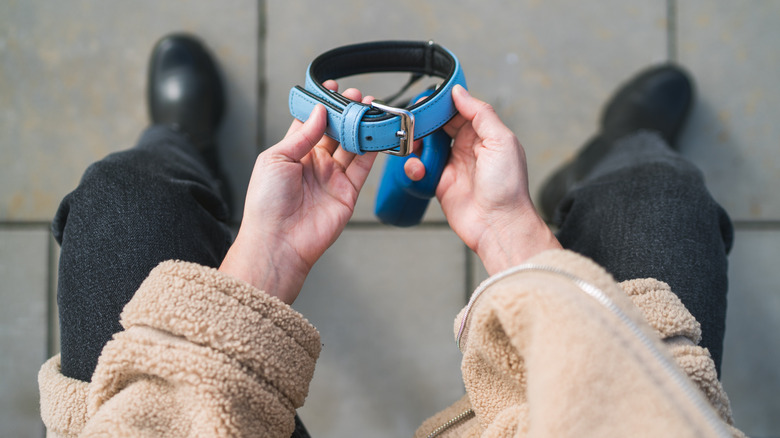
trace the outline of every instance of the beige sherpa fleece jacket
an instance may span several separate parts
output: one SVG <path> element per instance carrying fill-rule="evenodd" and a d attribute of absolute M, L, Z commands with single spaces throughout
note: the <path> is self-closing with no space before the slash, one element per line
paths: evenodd
<path fill-rule="evenodd" d="M 65 377 L 60 372 L 59 355 L 44 364 L 39 373 L 42 417 L 50 437 L 101 436 L 219 437 L 236 436 L 259 437 L 289 437 L 293 431 L 295 409 L 303 404 L 321 346 L 318 332 L 303 317 L 281 301 L 213 269 L 182 262 L 164 262 L 152 271 L 122 312 L 121 323 L 125 330 L 119 333 L 105 346 L 90 384 Z"/>
<path fill-rule="evenodd" d="M 439 428 L 439 436 L 717 436 L 712 423 L 737 437 L 743 435 L 732 427 L 728 400 L 717 380 L 709 353 L 695 345 L 699 337 L 699 326 L 665 284 L 652 280 L 637 280 L 617 285 L 599 266 L 573 253 L 552 250 L 528 262 L 549 269 L 498 274 L 483 284 L 469 313 L 460 345 L 464 353 L 462 367 L 467 396 L 421 425 L 416 436 L 427 436 Z M 121 321 L 125 330 L 106 345 L 90 384 L 66 378 L 59 371 L 59 357 L 51 358 L 40 370 L 41 412 L 50 436 L 266 436 L 287 438 L 292 433 L 294 409 L 303 403 L 320 346 L 317 332 L 305 319 L 283 303 L 214 270 L 183 262 L 165 262 L 153 271 L 124 310 Z M 602 292 L 632 323 L 628 324 L 581 289 L 582 281 Z M 631 324 L 650 341 L 645 346 L 630 328 Z M 674 364 L 671 372 L 664 367 L 666 362 Z M 453 427 L 441 427 L 454 418 Z M 683 385 L 673 380 L 682 375 Z"/>

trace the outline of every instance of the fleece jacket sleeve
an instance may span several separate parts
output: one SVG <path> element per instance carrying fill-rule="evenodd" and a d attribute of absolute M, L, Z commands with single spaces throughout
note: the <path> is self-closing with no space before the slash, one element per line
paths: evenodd
<path fill-rule="evenodd" d="M 532 258 L 527 264 L 546 268 L 528 270 L 505 276 L 488 287 L 473 307 L 461 344 L 463 354 L 462 371 L 468 397 L 485 436 L 709 436 L 718 425 L 707 420 L 711 407 L 699 405 L 686 395 L 687 386 L 679 386 L 671 380 L 675 359 L 680 363 L 678 354 L 690 354 L 699 327 L 672 294 L 658 283 L 624 285 L 630 292 L 621 289 L 603 269 L 588 259 L 567 251 L 549 251 Z M 635 324 L 631 327 L 599 301 L 588 295 L 580 284 L 597 289 L 613 307 Z M 688 339 L 683 352 L 667 348 L 664 339 Z M 708 369 L 705 363 L 692 363 L 690 368 L 682 367 L 691 377 L 691 371 Z M 716 411 L 723 414 L 723 404 L 713 403 Z M 727 407 L 727 399 L 719 393 L 717 399 Z M 640 343 L 637 333 L 642 334 L 649 344 Z M 726 426 L 733 435 L 742 436 L 738 431 Z M 725 414 L 724 424 L 731 421 Z M 655 324 L 649 325 L 645 315 Z"/>
<path fill-rule="evenodd" d="M 320 350 L 320 340 L 316 329 L 298 313 L 277 299 L 216 270 L 191 263 L 168 261 L 155 268 L 123 310 L 121 323 L 125 330 L 116 334 L 104 349 L 86 394 L 84 417 L 82 429 L 49 430 L 64 436 L 252 436 L 289 437 L 293 430 L 295 409 L 303 404 Z M 42 416 L 54 419 L 68 407 L 55 404 Z"/>

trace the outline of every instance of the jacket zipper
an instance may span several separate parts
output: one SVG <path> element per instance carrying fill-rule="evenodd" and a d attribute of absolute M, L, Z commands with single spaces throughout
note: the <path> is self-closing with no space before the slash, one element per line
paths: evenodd
<path fill-rule="evenodd" d="M 670 379 L 677 385 L 692 404 L 700 411 L 711 428 L 721 437 L 731 437 L 717 414 L 700 392 L 676 366 L 654 346 L 651 340 L 602 290 L 574 275 L 560 269 L 548 266 L 531 264 L 524 264 L 504 271 L 483 282 L 474 293 L 465 310 L 457 337 L 458 348 L 460 348 L 460 342 L 470 310 L 477 299 L 488 287 L 508 276 L 521 272 L 527 272 L 531 271 L 551 273 L 562 276 L 573 282 L 583 291 L 603 306 L 619 319 L 651 354 L 660 365 Z"/>
<path fill-rule="evenodd" d="M 426 438 L 434 438 L 440 435 L 451 428 L 475 416 L 473 409 L 468 409 L 437 428 L 429 434 Z"/>

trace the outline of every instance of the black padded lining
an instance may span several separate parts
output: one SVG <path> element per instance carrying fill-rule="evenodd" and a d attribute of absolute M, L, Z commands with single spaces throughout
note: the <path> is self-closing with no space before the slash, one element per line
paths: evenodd
<path fill-rule="evenodd" d="M 455 62 L 448 52 L 437 45 L 416 41 L 381 41 L 340 47 L 324 53 L 319 56 L 312 62 L 311 69 L 312 77 L 318 84 L 330 79 L 337 79 L 349 76 L 376 72 L 404 72 L 419 73 L 448 79 L 455 69 Z"/>
<path fill-rule="evenodd" d="M 311 64 L 311 76 L 317 86 L 324 90 L 322 83 L 328 80 L 369 73 L 382 72 L 403 72 L 416 73 L 443 78 L 446 83 L 455 72 L 456 63 L 454 58 L 445 49 L 434 43 L 419 41 L 378 41 L 339 47 L 319 55 Z M 351 101 L 336 93 L 332 96 L 346 105 Z M 370 109 L 367 114 L 378 115 L 383 113 L 376 109 Z M 425 101 L 414 104 L 407 109 L 414 109 Z M 437 90 L 425 100 L 431 99 L 438 94 Z M 376 120 L 381 120 L 393 116 L 388 114 Z"/>

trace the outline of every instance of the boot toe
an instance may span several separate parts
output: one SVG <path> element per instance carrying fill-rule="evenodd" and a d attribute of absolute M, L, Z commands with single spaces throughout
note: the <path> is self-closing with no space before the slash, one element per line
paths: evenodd
<path fill-rule="evenodd" d="M 188 135 L 196 146 L 212 142 L 224 110 L 224 93 L 220 77 L 215 63 L 202 43 L 194 37 L 183 34 L 173 34 L 165 37 L 158 42 L 153 50 L 150 61 L 147 88 L 149 112 L 152 123 L 172 125 Z"/>
<path fill-rule="evenodd" d="M 672 146 L 686 119 L 694 99 L 694 84 L 688 73 L 678 66 L 667 64 L 645 70 L 620 88 L 606 106 L 601 119 L 602 131 L 615 139 L 643 129 L 657 131 Z"/>

